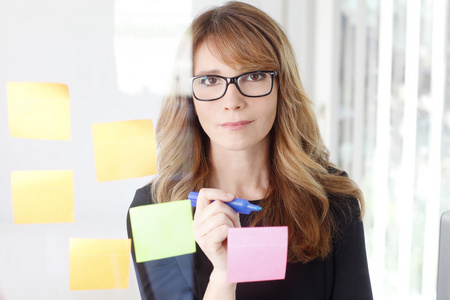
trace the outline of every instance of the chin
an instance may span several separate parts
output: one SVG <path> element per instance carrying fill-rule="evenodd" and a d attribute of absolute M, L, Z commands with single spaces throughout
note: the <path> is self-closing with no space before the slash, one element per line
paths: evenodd
<path fill-rule="evenodd" d="M 258 145 L 260 143 L 254 143 L 247 140 L 248 141 L 235 141 L 228 143 L 224 143 L 223 141 L 219 143 L 216 143 L 217 146 L 225 150 L 230 151 L 243 151 L 251 149 Z"/>
<path fill-rule="evenodd" d="M 268 146 L 268 136 L 262 137 L 256 134 L 252 134 L 254 135 L 249 135 L 237 137 L 233 137 L 225 136 L 217 137 L 214 139 L 210 139 L 212 147 L 216 147 L 224 150 L 231 151 L 238 151 L 253 150 L 257 149 L 261 147 L 263 148 Z"/>

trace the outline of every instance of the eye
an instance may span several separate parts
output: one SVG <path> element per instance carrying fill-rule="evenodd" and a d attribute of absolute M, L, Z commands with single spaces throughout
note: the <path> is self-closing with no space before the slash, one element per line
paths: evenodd
<path fill-rule="evenodd" d="M 245 76 L 244 80 L 249 81 L 260 81 L 264 79 L 267 75 L 266 73 L 262 72 L 252 72 L 254 73 L 250 73 Z"/>
<path fill-rule="evenodd" d="M 216 85 L 220 83 L 219 81 L 220 81 L 218 77 L 212 76 L 208 76 L 206 77 L 200 78 L 200 84 L 205 87 L 210 86 Z"/>

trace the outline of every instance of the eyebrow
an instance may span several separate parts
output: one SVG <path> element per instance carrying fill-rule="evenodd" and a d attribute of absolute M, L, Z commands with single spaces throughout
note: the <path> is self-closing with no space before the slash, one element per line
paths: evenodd
<path fill-rule="evenodd" d="M 221 75 L 221 71 L 217 69 L 213 69 L 209 70 L 204 70 L 201 72 L 196 72 L 195 71 L 194 76 L 205 75 Z M 196 73 L 198 74 L 195 74 Z"/>
<path fill-rule="evenodd" d="M 212 69 L 208 70 L 204 70 L 201 72 L 195 72 L 193 76 L 211 75 L 213 75 L 224 76 L 221 70 L 217 69 Z M 256 71 L 257 70 L 246 69 L 241 67 L 239 68 L 241 73 L 239 75 L 235 75 L 238 76 L 248 72 Z"/>

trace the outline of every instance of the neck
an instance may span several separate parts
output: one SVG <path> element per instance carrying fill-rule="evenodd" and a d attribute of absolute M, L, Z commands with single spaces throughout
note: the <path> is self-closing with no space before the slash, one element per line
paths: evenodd
<path fill-rule="evenodd" d="M 209 182 L 210 188 L 217 188 L 233 194 L 237 197 L 252 200 L 256 200 L 263 199 L 266 195 L 269 185 L 269 148 L 267 142 L 267 146 L 261 147 L 256 147 L 254 149 L 239 151 L 229 151 L 212 146 L 210 155 L 213 169 Z"/>

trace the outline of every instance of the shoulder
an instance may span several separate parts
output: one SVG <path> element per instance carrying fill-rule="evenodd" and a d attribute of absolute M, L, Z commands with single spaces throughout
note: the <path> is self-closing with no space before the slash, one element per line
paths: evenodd
<path fill-rule="evenodd" d="M 361 204 L 359 200 L 355 197 L 351 195 L 329 193 L 328 196 L 330 208 L 330 212 L 337 223 L 342 225 L 349 223 L 355 223 L 361 220 L 362 212 Z M 344 171 L 333 167 L 328 167 L 328 173 L 334 176 L 348 178 L 348 174 Z"/>
<path fill-rule="evenodd" d="M 361 222 L 361 208 L 359 202 L 355 197 L 338 195 L 329 195 L 330 212 L 334 220 L 336 233 L 339 234 L 345 227 Z"/>
<path fill-rule="evenodd" d="M 151 182 L 143 187 L 136 190 L 135 195 L 132 202 L 129 208 L 145 205 L 156 203 L 152 197 L 151 188 Z"/>
<path fill-rule="evenodd" d="M 360 210 L 358 201 L 354 198 L 340 197 L 333 197 L 333 203 L 330 203 L 330 212 L 332 215 L 333 223 L 331 240 L 333 252 L 335 254 L 351 253 L 365 245 L 363 224 L 360 218 Z"/>

